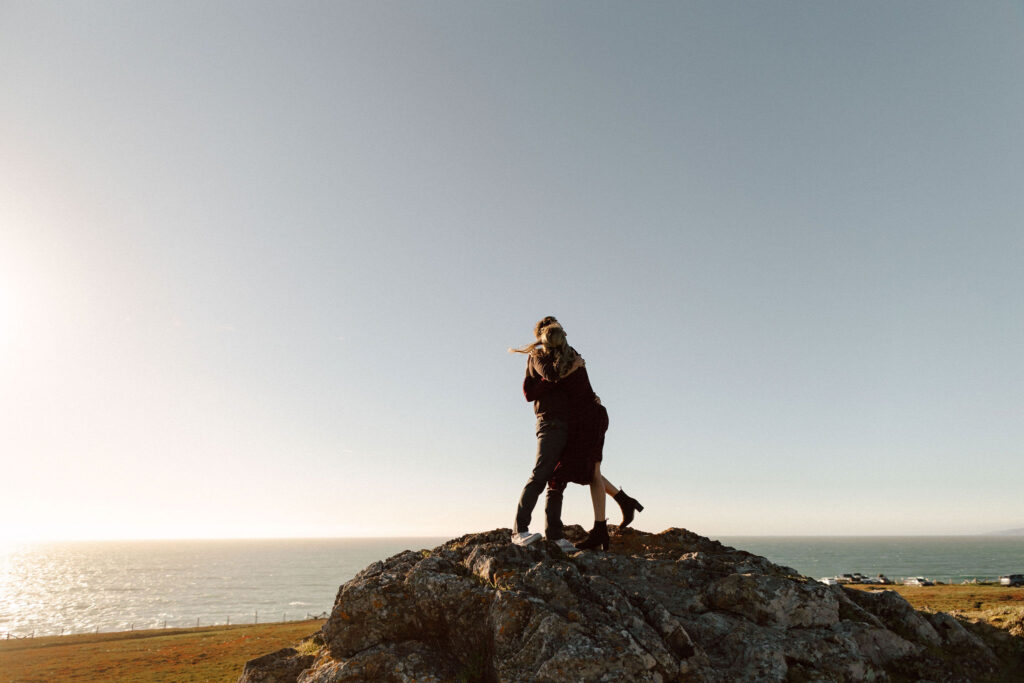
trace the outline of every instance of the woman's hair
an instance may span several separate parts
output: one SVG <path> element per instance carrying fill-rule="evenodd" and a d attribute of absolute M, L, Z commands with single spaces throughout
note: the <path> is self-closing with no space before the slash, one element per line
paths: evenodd
<path fill-rule="evenodd" d="M 564 330 L 554 316 L 545 316 L 534 326 L 535 342 L 516 348 L 508 348 L 509 353 L 521 353 L 531 355 L 538 355 L 538 348 L 545 347 L 549 350 L 555 350 L 562 351 L 566 345 Z"/>
<path fill-rule="evenodd" d="M 534 328 L 534 332 L 536 340 L 540 340 L 542 332 L 545 328 L 551 325 L 561 325 L 554 316 L 546 316 L 537 323 Z"/>
<path fill-rule="evenodd" d="M 556 323 L 545 327 L 541 332 L 540 340 L 547 350 L 551 351 L 558 349 L 562 349 L 566 344 L 566 335 L 563 328 Z"/>
<path fill-rule="evenodd" d="M 557 322 L 542 328 L 540 340 L 543 345 L 543 355 L 549 359 L 559 376 L 564 376 L 568 371 L 572 356 L 569 352 L 570 347 L 567 343 L 564 329 Z"/>

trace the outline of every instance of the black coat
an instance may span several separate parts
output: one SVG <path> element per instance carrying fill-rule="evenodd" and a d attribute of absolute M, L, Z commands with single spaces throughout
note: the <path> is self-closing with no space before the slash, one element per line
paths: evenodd
<path fill-rule="evenodd" d="M 586 367 L 582 367 L 561 379 L 554 381 L 544 378 L 555 376 L 546 363 L 529 363 L 523 386 L 525 398 L 534 402 L 538 417 L 564 419 L 568 425 L 568 441 L 549 484 L 553 486 L 563 486 L 567 483 L 589 484 L 593 478 L 594 465 L 602 460 L 604 438 L 609 422 L 607 410 L 598 402 L 598 398 L 592 389 Z"/>

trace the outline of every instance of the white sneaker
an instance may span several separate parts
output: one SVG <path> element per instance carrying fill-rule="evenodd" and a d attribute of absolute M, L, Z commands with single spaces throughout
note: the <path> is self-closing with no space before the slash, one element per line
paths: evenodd
<path fill-rule="evenodd" d="M 521 546 L 527 546 L 535 542 L 541 538 L 541 533 L 532 533 L 524 531 L 524 532 L 513 533 L 511 539 L 512 543 Z"/>
<path fill-rule="evenodd" d="M 578 550 L 573 543 L 564 538 L 562 538 L 552 542 L 564 553 L 567 554 L 575 552 Z"/>

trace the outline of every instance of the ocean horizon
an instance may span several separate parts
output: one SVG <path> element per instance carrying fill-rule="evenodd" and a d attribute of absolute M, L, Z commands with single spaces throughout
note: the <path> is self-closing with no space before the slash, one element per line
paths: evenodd
<path fill-rule="evenodd" d="M 323 615 L 330 610 L 339 587 L 368 565 L 406 550 L 431 549 L 447 541 L 449 537 L 382 537 L 374 538 L 326 538 L 87 541 L 16 543 L 0 549 L 0 638 L 80 633 L 297 620 Z M 895 581 L 915 575 L 950 583 L 994 580 L 1007 573 L 1024 573 L 1024 535 L 987 535 L 911 536 L 723 536 L 715 538 L 724 544 L 759 555 L 814 579 L 845 573 L 882 574 Z"/>

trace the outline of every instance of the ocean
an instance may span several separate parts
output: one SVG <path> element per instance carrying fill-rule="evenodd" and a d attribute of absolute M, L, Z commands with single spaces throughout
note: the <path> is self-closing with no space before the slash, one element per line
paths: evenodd
<path fill-rule="evenodd" d="M 434 548 L 447 538 L 381 538 L 377 539 L 325 539 L 77 542 L 23 545 L 0 550 L 0 638 L 139 629 L 298 620 L 330 612 L 338 587 L 367 565 L 405 550 Z M 883 574 L 895 580 L 910 576 L 923 576 L 939 581 L 991 580 L 1006 573 L 1024 573 L 1024 536 L 919 536 L 913 537 L 719 537 L 727 545 L 758 554 L 814 578 L 857 572 L 870 576 Z"/>
<path fill-rule="evenodd" d="M 800 537 L 730 537 L 717 539 L 728 545 L 766 557 L 775 563 L 797 569 L 801 574 L 818 579 L 845 573 L 860 573 L 866 576 L 884 575 L 892 580 L 920 576 L 947 583 L 960 583 L 973 580 L 997 580 L 999 576 L 1011 573 L 1024 573 L 1024 536 L 940 536 Z"/>
<path fill-rule="evenodd" d="M 379 538 L 375 539 L 321 539 L 74 542 L 22 545 L 0 551 L 0 638 L 124 630 L 298 620 L 330 612 L 338 587 L 369 564 L 408 549 L 434 548 L 447 538 Z"/>

